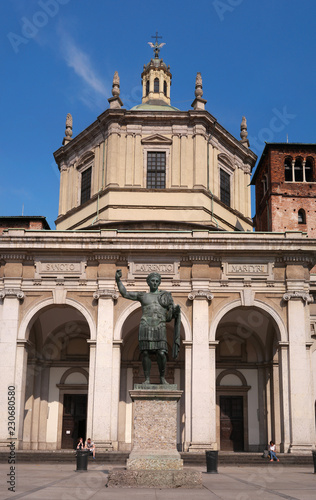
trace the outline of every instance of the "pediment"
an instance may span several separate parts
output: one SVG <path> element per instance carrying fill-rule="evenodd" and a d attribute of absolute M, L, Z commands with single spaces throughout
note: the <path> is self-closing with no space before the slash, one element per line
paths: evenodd
<path fill-rule="evenodd" d="M 148 137 L 143 138 L 141 141 L 142 144 L 157 144 L 170 145 L 172 144 L 172 140 L 159 134 L 155 134 Z"/>

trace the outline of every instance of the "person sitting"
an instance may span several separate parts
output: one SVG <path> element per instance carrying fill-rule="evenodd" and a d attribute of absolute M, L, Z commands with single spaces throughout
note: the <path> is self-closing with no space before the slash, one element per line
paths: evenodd
<path fill-rule="evenodd" d="M 77 447 L 77 451 L 78 449 L 80 450 L 84 449 L 84 444 L 83 439 L 81 436 L 78 441 Z"/>
<path fill-rule="evenodd" d="M 91 438 L 88 438 L 85 444 L 85 448 L 89 450 L 91 456 L 92 454 L 93 458 L 94 460 L 95 458 L 95 446 L 94 442 L 91 441 Z"/>
<path fill-rule="evenodd" d="M 270 441 L 269 449 L 270 461 L 271 462 L 275 461 L 274 460 L 279 462 L 279 460 L 276 455 L 276 447 L 273 441 Z"/>

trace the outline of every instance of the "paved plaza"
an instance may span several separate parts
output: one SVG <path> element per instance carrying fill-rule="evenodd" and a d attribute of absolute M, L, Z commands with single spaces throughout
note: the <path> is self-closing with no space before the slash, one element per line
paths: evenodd
<path fill-rule="evenodd" d="M 176 499 L 187 500 L 210 500 L 214 499 L 231 500 L 278 500 L 282 499 L 295 500 L 311 500 L 316 498 L 316 475 L 311 467 L 285 467 L 280 463 L 272 463 L 270 467 L 252 467 L 220 466 L 218 474 L 207 474 L 204 467 L 194 467 L 202 472 L 203 480 L 203 488 L 198 490 L 180 489 L 122 489 L 106 488 L 107 474 L 111 467 L 95 462 L 89 463 L 89 470 L 85 472 L 75 472 L 75 464 L 68 463 L 50 464 L 46 463 L 34 464 L 16 464 L 16 485 L 15 492 L 8 491 L 7 475 L 10 471 L 8 464 L 0 464 L 1 482 L 0 500 L 12 499 L 35 500 L 91 500 L 170 500 Z"/>

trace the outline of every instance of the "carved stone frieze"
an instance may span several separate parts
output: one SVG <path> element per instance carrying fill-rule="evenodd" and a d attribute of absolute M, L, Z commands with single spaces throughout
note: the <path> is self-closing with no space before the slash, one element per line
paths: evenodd
<path fill-rule="evenodd" d="M 115 290 L 105 289 L 98 289 L 98 290 L 94 292 L 93 297 L 95 300 L 99 300 L 101 298 L 112 298 L 113 300 L 117 300 L 119 296 L 119 295 Z"/>
<path fill-rule="evenodd" d="M 189 293 L 188 298 L 190 300 L 201 299 L 205 299 L 205 298 L 210 301 L 214 298 L 214 295 L 209 292 L 211 291 L 205 290 L 197 290 Z"/>
<path fill-rule="evenodd" d="M 313 297 L 306 292 L 302 291 L 296 291 L 292 292 L 286 292 L 283 296 L 283 300 L 287 301 L 294 300 L 300 300 L 300 299 L 306 304 L 312 303 L 313 301 Z"/>
<path fill-rule="evenodd" d="M 8 298 L 16 298 L 20 300 L 23 300 L 24 298 L 24 293 L 21 289 L 9 288 L 5 288 L 0 291 L 0 299 L 2 300 L 7 297 Z"/>

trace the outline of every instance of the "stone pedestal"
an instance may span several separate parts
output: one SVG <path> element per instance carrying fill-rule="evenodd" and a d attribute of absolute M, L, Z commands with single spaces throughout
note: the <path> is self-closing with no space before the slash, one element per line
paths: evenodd
<path fill-rule="evenodd" d="M 176 385 L 140 385 L 136 384 L 133 390 L 129 391 L 133 404 L 133 448 L 126 463 L 127 470 L 121 471 L 114 471 L 109 473 L 107 486 L 112 487 L 197 488 L 202 488 L 202 478 L 201 473 L 193 470 L 183 470 L 183 461 L 177 449 L 177 404 L 183 392 L 178 390 Z"/>
<path fill-rule="evenodd" d="M 130 395 L 133 402 L 133 419 L 134 425 L 133 448 L 127 461 L 127 470 L 181 470 L 183 467 L 183 462 L 177 449 L 177 404 L 183 392 L 178 390 L 176 385 L 152 385 L 135 385 L 133 390 L 130 391 Z"/>

